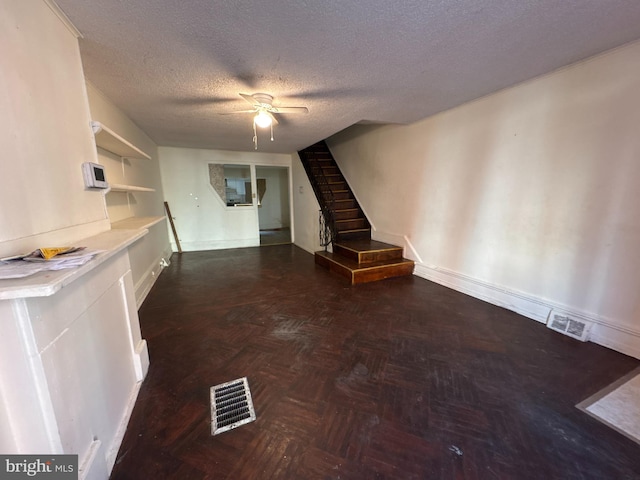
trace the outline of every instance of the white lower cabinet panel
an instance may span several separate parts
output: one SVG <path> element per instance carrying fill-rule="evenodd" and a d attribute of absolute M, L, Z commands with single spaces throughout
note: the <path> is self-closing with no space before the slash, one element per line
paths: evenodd
<path fill-rule="evenodd" d="M 0 418 L 3 422 L 0 444 L 4 453 L 42 454 L 53 453 L 79 454 L 80 479 L 108 479 L 142 380 L 146 374 L 149 362 L 146 343 L 141 336 L 128 254 L 125 245 L 120 251 L 85 274 L 50 296 L 16 298 L 0 301 L 0 319 L 3 325 L 0 331 Z"/>
<path fill-rule="evenodd" d="M 96 439 L 101 441 L 102 457 L 106 453 L 114 436 L 128 401 L 130 391 L 136 380 L 128 330 L 127 314 L 124 307 L 120 286 L 117 281 L 94 303 L 82 314 L 51 344 L 42 352 L 41 356 L 58 425 L 64 452 L 83 452 Z"/>

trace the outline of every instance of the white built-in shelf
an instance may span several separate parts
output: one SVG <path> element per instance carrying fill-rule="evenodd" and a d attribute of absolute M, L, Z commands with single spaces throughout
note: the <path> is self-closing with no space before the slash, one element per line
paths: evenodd
<path fill-rule="evenodd" d="M 151 157 L 140 149 L 105 126 L 97 121 L 92 121 L 91 125 L 94 133 L 96 145 L 101 148 L 121 157 L 147 159 L 151 159 Z"/>
<path fill-rule="evenodd" d="M 167 218 L 164 216 L 160 216 L 156 217 L 132 217 L 112 223 L 111 225 L 112 229 L 135 230 L 142 229 L 146 229 L 156 224 L 161 222 Z"/>
<path fill-rule="evenodd" d="M 110 188 L 112 192 L 155 192 L 155 189 L 151 188 L 132 185 L 118 184 L 109 184 Z"/>

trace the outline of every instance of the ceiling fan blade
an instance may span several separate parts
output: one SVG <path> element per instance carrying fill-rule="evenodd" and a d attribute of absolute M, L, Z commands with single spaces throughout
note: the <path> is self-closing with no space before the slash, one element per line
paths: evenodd
<path fill-rule="evenodd" d="M 250 110 L 242 110 L 238 111 L 222 112 L 218 112 L 219 115 L 231 115 L 235 114 L 252 113 L 256 113 L 256 110 L 254 109 Z"/>
<path fill-rule="evenodd" d="M 261 104 L 259 102 L 251 95 L 240 93 L 238 94 L 246 101 L 252 105 L 256 106 Z"/>
<path fill-rule="evenodd" d="M 272 111 L 275 113 L 302 113 L 306 114 L 310 112 L 309 111 L 307 107 L 273 107 Z"/>

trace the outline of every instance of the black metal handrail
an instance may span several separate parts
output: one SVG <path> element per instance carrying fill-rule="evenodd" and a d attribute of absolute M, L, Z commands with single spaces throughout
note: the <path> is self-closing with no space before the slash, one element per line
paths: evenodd
<path fill-rule="evenodd" d="M 319 225 L 320 229 L 319 233 L 321 246 L 327 249 L 328 245 L 334 242 L 336 238 L 337 231 L 335 219 L 333 213 L 335 209 L 335 197 L 324 171 L 319 165 L 314 169 L 310 162 L 309 156 L 313 155 L 312 146 L 307 149 L 302 150 L 299 154 L 301 160 L 320 206 L 319 221 Z M 324 148 L 329 151 L 325 144 Z"/>
<path fill-rule="evenodd" d="M 331 229 L 329 225 L 326 221 L 325 216 L 322 210 L 319 210 L 319 238 L 320 244 L 326 252 L 329 244 L 330 245 L 334 240 Z"/>

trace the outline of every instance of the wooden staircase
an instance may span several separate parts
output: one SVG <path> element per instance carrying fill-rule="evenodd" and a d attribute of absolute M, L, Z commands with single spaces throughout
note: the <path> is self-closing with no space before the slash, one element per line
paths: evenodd
<path fill-rule="evenodd" d="M 380 242 L 371 239 L 371 226 L 359 205 L 351 189 L 342 174 L 325 142 L 320 142 L 298 152 L 321 208 L 321 216 L 329 234 L 322 237 L 331 237 L 324 244 L 333 243 L 333 252 L 323 251 L 314 253 L 316 263 L 350 280 L 351 284 L 371 282 L 388 278 L 413 274 L 414 262 L 403 258 L 401 247 Z"/>
<path fill-rule="evenodd" d="M 354 195 L 339 169 L 330 151 L 323 141 L 306 149 L 299 153 L 322 209 L 329 218 L 325 219 L 333 222 L 333 232 L 336 240 L 343 240 L 357 238 L 370 238 L 371 228 Z"/>

